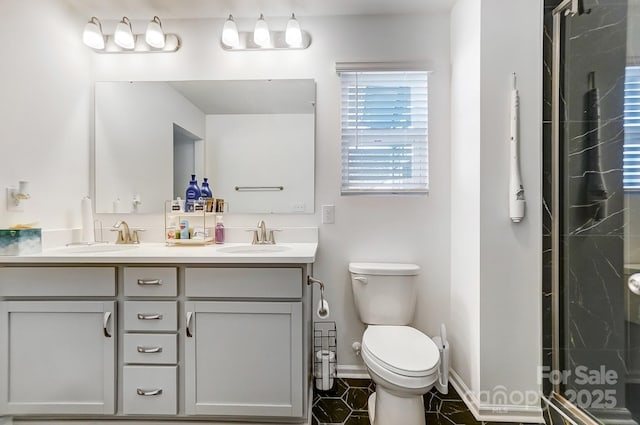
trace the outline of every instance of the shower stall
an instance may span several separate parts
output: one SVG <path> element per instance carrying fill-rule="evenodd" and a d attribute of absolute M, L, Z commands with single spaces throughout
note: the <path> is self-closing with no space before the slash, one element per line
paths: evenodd
<path fill-rule="evenodd" d="M 545 98 L 543 194 L 545 212 L 543 244 L 545 251 L 543 297 L 544 303 L 544 365 L 539 373 L 546 399 L 550 407 L 547 421 L 553 423 L 640 424 L 640 0 L 545 0 Z"/>

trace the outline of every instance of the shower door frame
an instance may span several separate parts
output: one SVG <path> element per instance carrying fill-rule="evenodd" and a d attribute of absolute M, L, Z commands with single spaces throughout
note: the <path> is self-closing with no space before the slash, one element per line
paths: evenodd
<path fill-rule="evenodd" d="M 560 230 L 560 215 L 561 211 L 560 200 L 560 156 L 561 148 L 560 131 L 561 121 L 560 94 L 561 84 L 560 80 L 562 69 L 561 64 L 563 19 L 574 16 L 580 12 L 580 0 L 563 0 L 553 11 L 552 58 L 552 122 L 551 161 L 552 170 L 551 175 L 551 197 L 552 203 L 551 212 L 552 282 L 552 369 L 559 372 L 562 366 L 560 356 L 561 345 L 560 336 L 561 317 L 560 304 Z M 581 421 L 586 425 L 601 425 L 593 417 L 570 401 L 563 395 L 560 381 L 553 381 L 550 399 L 551 404 L 561 409 L 566 413 Z"/>

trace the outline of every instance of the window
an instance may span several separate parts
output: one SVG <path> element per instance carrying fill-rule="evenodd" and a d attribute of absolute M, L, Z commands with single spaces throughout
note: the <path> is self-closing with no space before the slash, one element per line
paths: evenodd
<path fill-rule="evenodd" d="M 428 112 L 427 71 L 344 71 L 340 73 L 341 79 L 341 117 L 342 173 L 341 194 L 401 194 L 424 193 L 428 192 Z"/>
<path fill-rule="evenodd" d="M 640 66 L 626 66 L 624 96 L 624 142 L 623 165 L 623 185 L 625 190 L 630 191 L 640 191 Z"/>

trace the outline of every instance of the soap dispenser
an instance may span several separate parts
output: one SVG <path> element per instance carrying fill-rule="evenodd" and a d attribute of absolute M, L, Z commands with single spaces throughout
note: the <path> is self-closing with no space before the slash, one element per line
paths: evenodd
<path fill-rule="evenodd" d="M 195 174 L 191 174 L 191 180 L 189 184 L 186 189 L 186 194 L 185 211 L 187 212 L 194 211 L 196 202 L 201 196 L 201 191 L 197 183 Z"/>

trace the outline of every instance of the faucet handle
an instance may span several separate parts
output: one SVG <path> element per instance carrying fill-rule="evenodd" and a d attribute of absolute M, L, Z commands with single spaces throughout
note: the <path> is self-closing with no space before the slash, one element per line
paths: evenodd
<path fill-rule="evenodd" d="M 131 233 L 131 242 L 135 244 L 139 244 L 140 242 L 139 232 L 144 232 L 147 230 L 144 228 L 132 228 L 130 229 Z"/>
<path fill-rule="evenodd" d="M 253 232 L 252 239 L 252 245 L 254 245 L 258 244 L 258 230 L 256 229 L 245 229 L 245 231 L 249 232 Z"/>
<path fill-rule="evenodd" d="M 280 229 L 269 229 L 268 237 L 266 243 L 272 244 L 276 244 L 276 242 L 274 232 L 279 232 L 282 230 Z"/>

